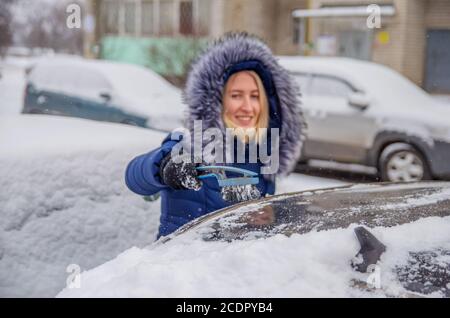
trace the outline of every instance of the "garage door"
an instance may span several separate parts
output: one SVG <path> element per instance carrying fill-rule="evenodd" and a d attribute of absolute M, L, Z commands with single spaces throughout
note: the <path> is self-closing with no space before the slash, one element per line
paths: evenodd
<path fill-rule="evenodd" d="M 426 84 L 425 86 L 428 91 L 434 93 L 450 93 L 450 30 L 431 30 L 427 32 L 427 55 Z"/>

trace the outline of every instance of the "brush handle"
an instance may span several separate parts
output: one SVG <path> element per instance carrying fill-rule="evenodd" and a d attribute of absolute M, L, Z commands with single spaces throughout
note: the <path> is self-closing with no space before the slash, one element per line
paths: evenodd
<path fill-rule="evenodd" d="M 231 172 L 238 173 L 243 175 L 243 177 L 231 178 L 227 178 L 220 174 L 216 173 L 211 173 L 199 176 L 198 179 L 205 179 L 211 177 L 215 177 L 217 180 L 220 187 L 231 186 L 250 185 L 254 185 L 259 183 L 258 174 L 252 171 L 247 170 L 233 167 L 225 166 L 200 166 L 196 168 L 199 171 L 210 171 L 219 170 Z"/>

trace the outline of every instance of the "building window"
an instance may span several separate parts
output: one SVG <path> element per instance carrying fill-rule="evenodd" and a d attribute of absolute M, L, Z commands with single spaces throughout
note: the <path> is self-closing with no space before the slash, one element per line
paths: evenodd
<path fill-rule="evenodd" d="M 120 34 L 140 36 L 141 34 L 147 36 L 161 36 L 188 35 L 208 35 L 209 13 L 210 4 L 208 0 L 104 0 L 101 7 L 102 27 L 104 33 L 109 34 Z"/>
<path fill-rule="evenodd" d="M 159 35 L 167 36 L 168 35 L 173 35 L 176 29 L 174 26 L 175 15 L 176 11 L 175 1 L 169 0 L 162 0 L 164 1 L 160 1 L 159 8 L 160 23 L 159 28 Z"/>
<path fill-rule="evenodd" d="M 154 15 L 155 17 L 154 10 L 155 10 L 153 1 L 144 1 L 146 2 L 142 2 L 142 31 L 143 35 L 151 35 L 155 34 L 154 22 Z"/>
<path fill-rule="evenodd" d="M 119 31 L 119 26 L 118 22 L 119 18 L 119 3 L 115 1 L 104 1 L 102 7 L 102 16 L 104 17 L 103 22 L 104 20 L 104 32 L 108 34 L 117 34 Z"/>
<path fill-rule="evenodd" d="M 194 25 L 193 14 L 193 5 L 192 1 L 182 1 L 181 3 L 180 1 L 179 13 L 180 11 L 179 18 L 180 22 L 179 23 L 179 33 L 185 35 L 192 35 L 194 32 L 193 23 Z"/>
<path fill-rule="evenodd" d="M 136 31 L 136 3 L 132 2 L 126 2 L 125 4 L 124 2 L 124 6 L 125 24 L 125 28 L 124 30 L 126 34 L 134 34 Z"/>

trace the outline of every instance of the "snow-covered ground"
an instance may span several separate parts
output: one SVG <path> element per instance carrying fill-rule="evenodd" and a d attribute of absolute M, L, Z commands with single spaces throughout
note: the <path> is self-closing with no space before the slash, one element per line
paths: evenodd
<path fill-rule="evenodd" d="M 450 95 L 433 95 L 433 96 L 437 101 L 447 104 L 450 108 Z"/>
<path fill-rule="evenodd" d="M 166 135 L 148 130 L 123 125 L 97 122 L 81 119 L 39 115 L 2 115 L 0 117 L 0 176 L 2 183 L 0 194 L 0 296 L 51 297 L 64 288 L 69 275 L 66 271 L 68 264 L 76 264 L 83 270 L 88 270 L 112 259 L 129 248 L 140 249 L 154 241 L 159 223 L 160 201 L 147 202 L 127 189 L 124 182 L 124 173 L 127 163 L 135 156 L 146 152 L 158 146 Z M 278 183 L 278 193 L 333 186 L 343 184 L 338 181 L 295 174 Z"/>

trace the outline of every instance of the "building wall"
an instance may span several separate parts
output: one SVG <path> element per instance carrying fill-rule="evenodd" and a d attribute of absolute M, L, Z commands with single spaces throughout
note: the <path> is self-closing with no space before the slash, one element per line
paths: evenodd
<path fill-rule="evenodd" d="M 420 0 L 404 0 L 407 4 L 407 5 L 402 13 L 404 16 L 404 22 L 402 26 L 403 39 L 401 55 L 402 59 L 402 64 L 400 70 L 403 74 L 418 85 L 423 86 L 426 45 L 425 13 L 426 1 Z"/>
<path fill-rule="evenodd" d="M 427 0 L 425 12 L 425 23 L 427 28 L 436 29 L 450 29 L 450 0 Z"/>
<path fill-rule="evenodd" d="M 277 0 L 226 0 L 224 4 L 224 18 L 223 16 L 224 27 L 223 32 L 234 31 L 246 31 L 255 34 L 263 39 L 273 48 L 275 45 L 276 23 L 276 8 Z"/>
<path fill-rule="evenodd" d="M 276 54 L 283 55 L 294 55 L 298 54 L 299 50 L 299 45 L 294 42 L 294 21 L 292 17 L 292 12 L 297 9 L 308 9 L 308 0 L 277 0 L 276 17 L 276 26 L 275 31 L 274 46 L 273 48 Z"/>
<path fill-rule="evenodd" d="M 382 25 L 381 29 L 373 29 L 372 59 L 374 62 L 386 65 L 398 71 L 406 76 L 418 85 L 422 85 L 424 70 L 425 51 L 426 45 L 425 14 L 427 7 L 427 0 L 380 0 L 376 1 L 370 0 L 312 0 L 311 8 L 319 8 L 324 5 L 368 5 L 373 3 L 380 4 L 391 4 L 395 6 L 396 10 L 396 15 L 392 17 L 382 17 Z M 314 39 L 320 31 L 321 26 L 319 21 L 312 19 L 310 26 L 311 30 L 310 35 L 310 40 Z M 386 43 L 381 42 L 377 39 L 383 34 L 389 34 L 389 41 Z M 442 15 L 432 20 L 442 22 Z M 432 6 L 435 1 L 429 1 Z"/>
<path fill-rule="evenodd" d="M 253 33 L 264 39 L 276 54 L 291 55 L 297 54 L 298 50 L 297 45 L 293 42 L 294 32 L 294 28 L 292 16 L 292 11 L 296 9 L 306 9 L 308 0 L 215 0 L 217 6 L 223 9 L 223 26 L 222 32 L 233 31 L 240 31 L 244 30 L 248 32 Z"/>

